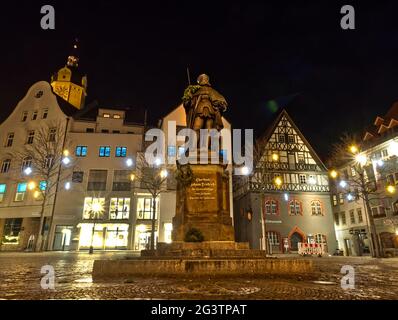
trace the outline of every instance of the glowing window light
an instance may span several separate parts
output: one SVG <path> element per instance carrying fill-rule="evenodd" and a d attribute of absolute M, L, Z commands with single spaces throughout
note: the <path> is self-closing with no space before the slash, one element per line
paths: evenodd
<path fill-rule="evenodd" d="M 314 185 L 316 184 L 316 180 L 315 177 L 310 177 L 308 181 L 309 184 Z"/>
<path fill-rule="evenodd" d="M 36 183 L 32 181 L 28 183 L 28 189 L 30 190 L 34 190 L 36 187 Z"/>
<path fill-rule="evenodd" d="M 347 182 L 345 180 L 341 180 L 339 184 L 341 186 L 339 187 L 346 188 L 347 186 Z"/>
<path fill-rule="evenodd" d="M 289 200 L 289 195 L 290 194 L 286 193 L 284 195 L 284 200 L 287 201 Z"/>
<path fill-rule="evenodd" d="M 283 181 L 281 177 L 276 177 L 274 181 L 276 186 L 279 187 L 282 185 Z"/>
<path fill-rule="evenodd" d="M 65 188 L 66 190 L 70 190 L 71 187 L 71 183 L 70 182 L 66 182 L 65 184 Z"/>
<path fill-rule="evenodd" d="M 277 153 L 273 153 L 272 156 L 272 160 L 274 161 L 278 161 L 279 159 L 279 155 Z"/>
<path fill-rule="evenodd" d="M 162 179 L 167 178 L 168 174 L 168 171 L 166 169 L 162 169 L 164 170 L 161 170 L 160 175 Z"/>
<path fill-rule="evenodd" d="M 388 150 L 389 154 L 392 155 L 398 156 L 398 143 L 396 141 L 392 141 L 389 145 Z"/>

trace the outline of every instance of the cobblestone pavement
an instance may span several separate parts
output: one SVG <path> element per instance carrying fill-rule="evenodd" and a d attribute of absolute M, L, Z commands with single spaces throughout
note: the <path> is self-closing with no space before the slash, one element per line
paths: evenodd
<path fill-rule="evenodd" d="M 158 278 L 134 278 L 108 282 L 92 282 L 91 273 L 94 258 L 119 258 L 125 256 L 127 252 L 118 252 L 96 253 L 92 255 L 85 253 L 66 253 L 52 252 L 50 253 L 0 253 L 0 299 L 357 299 L 398 299 L 398 258 L 384 259 L 374 259 L 367 257 L 339 257 L 305 258 L 314 260 L 315 272 L 301 275 L 234 278 L 201 279 L 177 278 L 172 279 Z M 54 266 L 56 276 L 55 285 L 55 290 L 44 290 L 40 288 L 41 268 L 44 264 Z M 342 265 L 350 265 L 355 268 L 356 278 L 356 288 L 352 290 L 342 290 L 340 283 L 343 276 L 340 272 Z"/>

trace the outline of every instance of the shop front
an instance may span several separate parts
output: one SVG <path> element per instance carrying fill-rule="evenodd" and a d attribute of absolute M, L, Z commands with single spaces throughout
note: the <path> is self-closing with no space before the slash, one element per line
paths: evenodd
<path fill-rule="evenodd" d="M 115 250 L 126 249 L 128 248 L 128 244 L 129 224 L 121 223 L 82 223 L 78 226 L 80 227 L 79 248 L 81 250 L 88 250 L 92 245 L 95 250 Z"/>

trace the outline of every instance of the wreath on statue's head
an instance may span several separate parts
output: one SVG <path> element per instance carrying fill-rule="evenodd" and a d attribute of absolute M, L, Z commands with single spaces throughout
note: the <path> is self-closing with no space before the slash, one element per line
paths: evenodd
<path fill-rule="evenodd" d="M 192 99 L 194 93 L 195 93 L 202 87 L 199 85 L 189 85 L 185 90 L 182 99 L 183 104 L 184 104 L 188 102 Z"/>

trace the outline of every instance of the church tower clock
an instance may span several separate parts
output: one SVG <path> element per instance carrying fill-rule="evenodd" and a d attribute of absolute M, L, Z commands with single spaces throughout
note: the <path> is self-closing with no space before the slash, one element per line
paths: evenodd
<path fill-rule="evenodd" d="M 73 46 L 73 49 L 67 60 L 67 64 L 57 72 L 51 77 L 51 85 L 55 94 L 56 94 L 63 99 L 68 102 L 76 108 L 80 109 L 84 107 L 85 99 L 87 92 L 87 79 L 86 75 L 82 75 L 78 67 L 79 60 L 78 53 L 78 43 L 77 38 Z"/>

